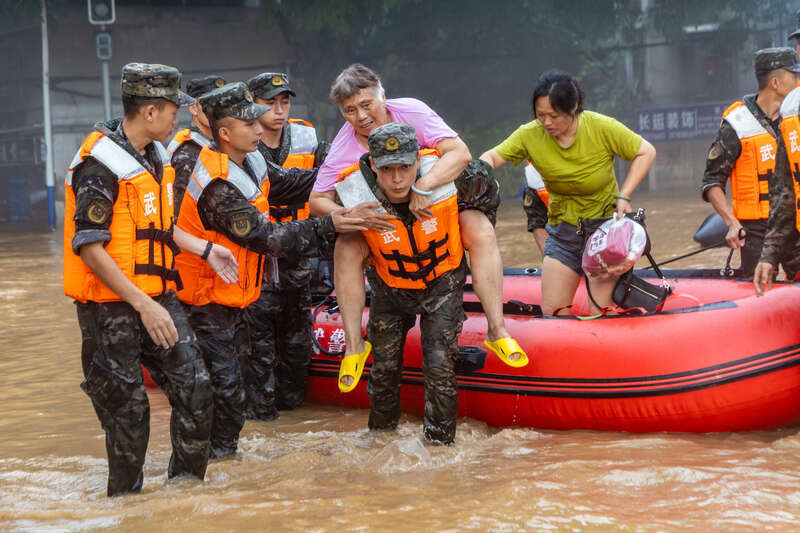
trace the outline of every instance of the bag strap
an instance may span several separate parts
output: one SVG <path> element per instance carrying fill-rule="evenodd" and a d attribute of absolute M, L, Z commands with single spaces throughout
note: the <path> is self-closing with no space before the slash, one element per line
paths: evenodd
<path fill-rule="evenodd" d="M 619 312 L 622 308 L 618 306 L 602 306 L 597 303 L 591 292 L 588 276 L 585 272 L 583 276 L 585 283 L 587 295 L 594 306 L 599 309 L 601 315 L 606 316 L 609 311 L 615 311 Z M 631 269 L 620 275 L 617 282 L 618 283 L 622 281 L 628 286 L 631 284 L 631 275 L 634 269 Z"/>

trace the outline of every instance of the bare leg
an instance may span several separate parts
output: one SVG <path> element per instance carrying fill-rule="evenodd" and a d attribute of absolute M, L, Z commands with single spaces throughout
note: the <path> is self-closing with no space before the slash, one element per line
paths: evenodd
<path fill-rule="evenodd" d="M 502 291 L 503 277 L 503 267 L 494 229 L 489 220 L 482 212 L 472 209 L 460 212 L 459 218 L 462 240 L 464 247 L 469 253 L 471 271 L 474 290 L 481 303 L 487 318 L 488 326 L 487 337 L 491 341 L 510 336 L 505 327 L 503 312 L 503 295 Z"/>
<path fill-rule="evenodd" d="M 366 242 L 360 232 L 341 233 L 337 239 L 334 252 L 334 282 L 337 299 L 342 319 L 346 345 L 345 355 L 356 354 L 364 350 L 365 346 L 361 332 L 361 323 L 363 311 L 365 304 L 365 286 L 363 268 L 364 263 L 369 254 Z M 353 377 L 345 376 L 342 381 L 344 385 L 351 385 Z"/>
<path fill-rule="evenodd" d="M 552 315 L 555 310 L 570 305 L 572 301 L 580 280 L 581 276 L 572 269 L 568 267 L 556 259 L 546 256 L 543 261 L 542 268 L 542 310 L 545 315 Z M 569 314 L 566 310 L 559 314 Z"/>
<path fill-rule="evenodd" d="M 608 280 L 590 279 L 589 286 L 593 298 L 601 307 L 613 307 L 612 293 L 618 277 L 613 278 Z M 592 313 L 599 313 L 601 310 L 595 306 L 593 302 L 589 301 Z M 607 314 L 616 314 L 613 311 Z"/>

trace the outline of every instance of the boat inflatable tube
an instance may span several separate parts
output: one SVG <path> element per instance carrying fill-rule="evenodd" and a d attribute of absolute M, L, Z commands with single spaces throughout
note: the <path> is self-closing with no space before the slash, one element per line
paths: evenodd
<path fill-rule="evenodd" d="M 457 370 L 459 393 L 459 416 L 477 419 L 498 427 L 518 426 L 553 429 L 584 429 L 638 432 L 669 431 L 697 433 L 766 430 L 793 425 L 800 421 L 800 285 L 780 281 L 762 297 L 756 299 L 750 280 L 722 278 L 717 270 L 663 271 L 675 290 L 660 313 L 606 317 L 587 320 L 576 317 L 541 317 L 541 279 L 536 269 L 508 269 L 504 281 L 504 307 L 507 328 L 531 357 L 530 365 L 515 370 L 481 349 L 488 323 L 478 301 L 468 284 L 463 301 L 467 315 L 459 341 L 461 356 Z M 368 409 L 367 383 L 371 365 L 368 359 L 363 379 L 351 394 L 339 394 L 337 383 L 340 357 L 315 351 L 311 365 L 308 397 L 311 402 Z M 409 332 L 405 348 L 402 388 L 402 409 L 420 417 L 425 409 L 419 324 Z M 316 315 L 313 334 L 320 346 L 333 355 L 344 348 L 344 337 L 339 313 L 322 309 Z M 577 314 L 588 314 L 588 302 L 582 281 L 572 306 Z M 643 278 L 655 276 L 648 271 L 636 271 Z M 365 328 L 368 317 L 368 308 L 361 319 Z"/>

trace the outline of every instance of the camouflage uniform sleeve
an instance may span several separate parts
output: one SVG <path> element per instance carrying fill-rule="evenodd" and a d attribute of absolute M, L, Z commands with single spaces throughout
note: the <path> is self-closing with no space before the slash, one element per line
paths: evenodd
<path fill-rule="evenodd" d="M 271 162 L 267 162 L 270 183 L 269 200 L 270 205 L 284 205 L 308 202 L 310 193 L 316 180 L 318 168 L 306 169 L 297 167 L 283 168 Z"/>
<path fill-rule="evenodd" d="M 532 232 L 536 229 L 544 229 L 548 221 L 548 214 L 547 207 L 534 189 L 530 187 L 526 187 L 523 196 L 523 209 L 527 217 L 527 231 Z"/>
<path fill-rule="evenodd" d="M 110 226 L 112 221 L 113 207 L 118 195 L 118 182 L 115 176 L 103 166 L 91 158 L 87 158 L 75 171 L 73 175 L 73 190 L 75 194 L 76 205 L 74 218 L 75 224 L 75 234 L 72 240 L 72 249 L 75 254 L 79 254 L 81 246 L 101 241 L 105 247 L 111 240 Z"/>
<path fill-rule="evenodd" d="M 774 174 L 769 183 L 770 209 L 767 232 L 764 239 L 761 253 L 760 262 L 770 263 L 777 268 L 778 263 L 784 252 L 790 244 L 790 239 L 794 235 L 795 227 L 794 189 L 787 155 L 782 136 L 778 136 L 777 142 L 776 163 Z"/>
<path fill-rule="evenodd" d="M 236 244 L 262 254 L 284 257 L 290 256 L 315 257 L 319 255 L 319 251 L 335 233 L 332 219 L 330 215 L 324 217 L 300 221 L 273 223 L 250 204 L 236 187 L 220 179 L 216 179 L 205 188 L 198 202 L 198 210 L 201 220 L 206 228 L 223 234 Z"/>
<path fill-rule="evenodd" d="M 175 219 L 177 220 L 183 196 L 191 178 L 201 147 L 191 142 L 186 142 L 177 149 L 171 158 L 171 162 L 175 172 L 175 179 L 173 188 L 174 194 L 174 205 Z"/>
<path fill-rule="evenodd" d="M 732 171 L 741 152 L 741 143 L 735 131 L 727 122 L 723 120 L 716 137 L 709 150 L 701 188 L 703 199 L 707 201 L 706 191 L 712 187 L 719 186 L 724 192 Z"/>

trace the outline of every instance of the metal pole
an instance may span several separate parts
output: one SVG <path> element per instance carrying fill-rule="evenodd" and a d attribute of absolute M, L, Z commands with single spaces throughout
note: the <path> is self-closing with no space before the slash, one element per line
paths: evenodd
<path fill-rule="evenodd" d="M 102 61 L 102 67 L 103 89 L 104 101 L 105 117 L 106 121 L 111 120 L 112 117 L 111 112 L 110 85 L 109 74 L 109 66 L 108 61 Z"/>
<path fill-rule="evenodd" d="M 102 69 L 103 91 L 104 98 L 105 120 L 108 121 L 112 119 L 111 112 L 110 83 L 109 76 L 109 66 L 108 61 L 102 61 Z M 105 25 L 101 25 L 101 30 L 106 31 Z"/>
<path fill-rule="evenodd" d="M 45 176 L 48 206 L 48 221 L 51 232 L 56 229 L 55 203 L 53 161 L 54 157 L 51 118 L 49 78 L 49 51 L 46 0 L 41 0 L 41 7 L 42 62 L 43 111 L 45 160 Z"/>

